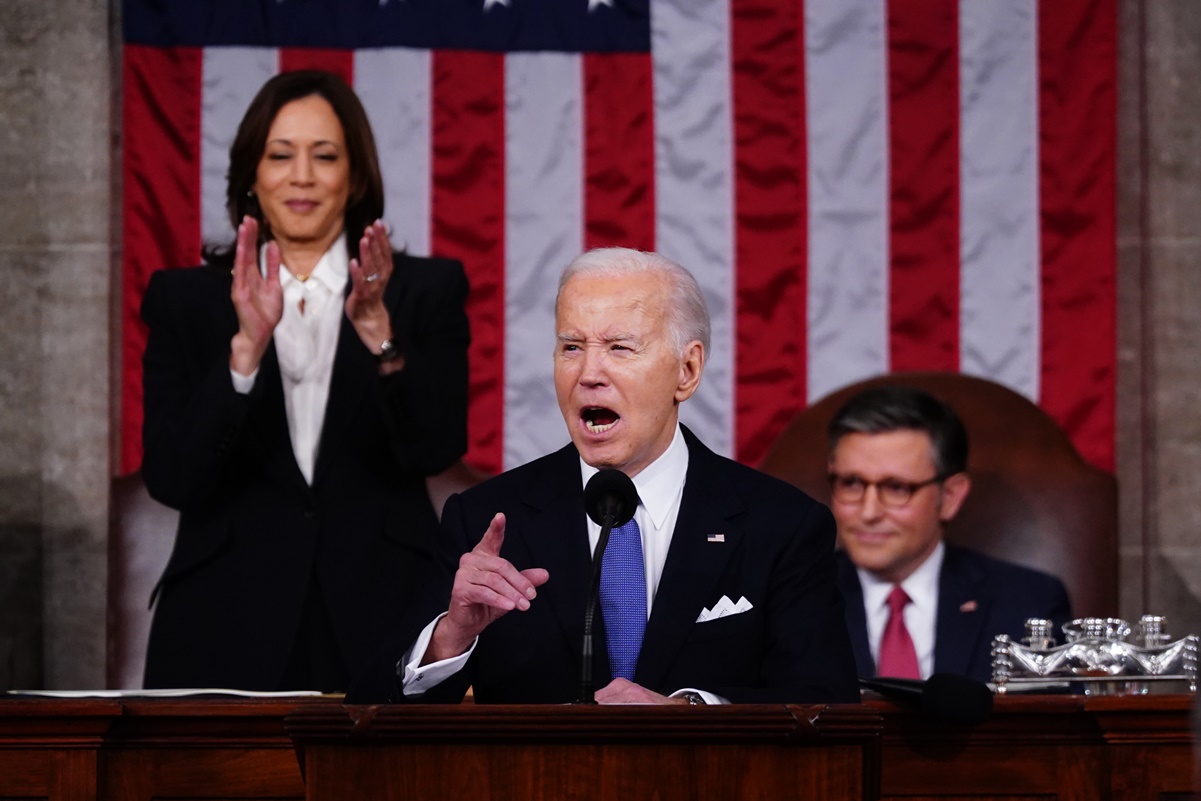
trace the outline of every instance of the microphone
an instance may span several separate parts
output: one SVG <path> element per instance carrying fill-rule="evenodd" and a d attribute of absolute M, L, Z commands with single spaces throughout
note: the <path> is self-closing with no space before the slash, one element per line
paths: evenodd
<path fill-rule="evenodd" d="M 603 556 L 612 528 L 623 525 L 633 518 L 639 502 L 637 492 L 631 479 L 621 471 L 613 468 L 606 468 L 598 471 L 588 482 L 584 491 L 585 508 L 589 517 L 601 527 L 600 535 L 593 557 L 591 586 L 585 611 L 579 697 L 576 703 L 595 704 L 592 670 L 593 660 L 592 632 L 596 606 L 598 602 L 599 586 Z"/>
<path fill-rule="evenodd" d="M 592 520 L 603 527 L 607 525 L 611 527 L 624 525 L 634 516 L 639 500 L 636 489 L 631 479 L 618 469 L 606 468 L 598 471 L 588 482 L 584 491 L 584 500 L 587 513 Z"/>
<path fill-rule="evenodd" d="M 992 710 L 993 694 L 985 684 L 969 677 L 948 673 L 935 673 L 926 681 L 891 677 L 859 678 L 859 684 L 890 699 L 917 703 L 922 715 L 933 720 L 949 723 L 975 725 L 987 719 Z"/>

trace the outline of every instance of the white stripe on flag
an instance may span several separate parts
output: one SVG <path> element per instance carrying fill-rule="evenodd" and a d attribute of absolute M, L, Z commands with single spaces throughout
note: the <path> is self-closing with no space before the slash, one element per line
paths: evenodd
<path fill-rule="evenodd" d="M 713 450 L 728 455 L 733 455 L 734 238 L 732 110 L 730 68 L 729 0 L 651 0 L 655 125 L 656 187 L 656 250 L 691 270 L 702 287 L 712 319 L 712 344 L 700 390 L 682 407 L 681 416 Z"/>
<path fill-rule="evenodd" d="M 431 226 L 431 56 L 428 50 L 397 49 L 356 50 L 353 71 L 356 91 L 367 112 L 376 140 L 385 192 L 385 220 L 393 234 L 393 244 L 420 256 L 430 254 Z"/>
<path fill-rule="evenodd" d="M 278 71 L 279 55 L 275 48 L 209 47 L 203 50 L 201 129 L 201 240 L 208 245 L 224 245 L 232 243 L 234 236 L 226 207 L 227 172 L 229 165 L 229 149 L 242 117 L 262 84 Z"/>
<path fill-rule="evenodd" d="M 507 55 L 505 66 L 506 99 L 505 186 L 505 352 L 504 467 L 508 469 L 560 448 L 569 440 L 556 401 L 552 377 L 555 332 L 553 307 L 559 274 L 583 247 L 583 84 L 581 59 L 577 54 L 529 53 Z"/>
<path fill-rule="evenodd" d="M 889 219 L 888 118 L 885 9 L 883 0 L 809 0 L 805 3 L 806 77 L 806 112 L 809 222 L 808 311 L 808 395 L 811 402 L 848 383 L 889 370 L 888 309 Z"/>
<path fill-rule="evenodd" d="M 1037 46 L 1037 7 L 1026 0 L 960 0 L 961 167 L 961 371 L 999 381 L 1037 402 L 1040 370 L 1040 271 Z"/>

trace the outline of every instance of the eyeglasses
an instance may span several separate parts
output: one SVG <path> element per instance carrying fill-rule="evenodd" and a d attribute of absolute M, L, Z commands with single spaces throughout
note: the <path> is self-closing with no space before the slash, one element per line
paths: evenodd
<path fill-rule="evenodd" d="M 941 482 L 946 477 L 939 475 L 921 482 L 906 482 L 898 479 L 888 478 L 878 481 L 868 481 L 856 475 L 842 475 L 829 472 L 828 477 L 831 487 L 833 499 L 841 503 L 854 504 L 863 502 L 868 487 L 875 486 L 877 490 L 877 497 L 882 505 L 889 508 L 902 508 L 910 502 L 917 491 L 927 486 Z"/>

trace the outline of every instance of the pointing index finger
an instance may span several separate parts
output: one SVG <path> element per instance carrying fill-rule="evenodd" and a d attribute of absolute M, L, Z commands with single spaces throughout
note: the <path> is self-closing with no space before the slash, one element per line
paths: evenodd
<path fill-rule="evenodd" d="M 501 547 L 503 545 L 505 528 L 505 517 L 503 513 L 497 513 L 491 521 L 487 530 L 474 550 L 479 553 L 495 556 L 499 556 Z"/>

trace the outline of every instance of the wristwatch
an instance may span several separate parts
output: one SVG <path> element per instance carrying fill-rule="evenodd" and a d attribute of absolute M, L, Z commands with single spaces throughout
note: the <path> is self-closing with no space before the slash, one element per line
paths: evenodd
<path fill-rule="evenodd" d="M 400 357 L 401 353 L 392 339 L 385 339 L 380 346 L 380 351 L 375 357 L 378 363 L 386 363 L 394 360 Z"/>
<path fill-rule="evenodd" d="M 689 705 L 707 705 L 707 703 L 699 693 L 692 691 L 686 691 L 681 693 L 678 697 L 685 699 Z"/>

